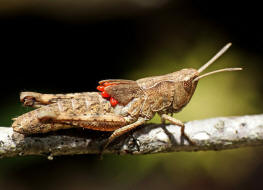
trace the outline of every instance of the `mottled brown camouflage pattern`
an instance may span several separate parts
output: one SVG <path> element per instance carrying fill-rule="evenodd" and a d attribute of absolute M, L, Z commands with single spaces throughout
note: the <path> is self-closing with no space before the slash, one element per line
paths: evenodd
<path fill-rule="evenodd" d="M 198 72 L 194 69 L 184 69 L 164 76 L 147 77 L 136 81 L 126 80 L 108 80 L 102 81 L 99 83 L 109 82 L 113 84 L 109 86 L 105 87 L 105 91 L 112 97 L 116 99 L 119 103 L 116 107 L 112 107 L 109 101 L 101 96 L 98 92 L 90 92 L 66 94 L 43 94 L 32 92 L 22 92 L 20 99 L 27 106 L 40 107 L 37 109 L 19 116 L 12 125 L 15 131 L 26 134 L 41 133 L 67 128 L 80 127 L 103 131 L 112 131 L 135 122 L 140 118 L 145 120 L 150 120 L 156 113 L 163 114 L 178 112 L 189 102 L 194 92 L 197 82 L 192 83 L 193 79 L 198 76 Z"/>

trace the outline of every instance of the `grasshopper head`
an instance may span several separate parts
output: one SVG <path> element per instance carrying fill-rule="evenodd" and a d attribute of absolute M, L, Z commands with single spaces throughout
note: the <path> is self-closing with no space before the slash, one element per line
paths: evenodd
<path fill-rule="evenodd" d="M 179 82 L 175 83 L 175 89 L 173 103 L 173 108 L 177 111 L 179 111 L 189 102 L 195 91 L 198 81 L 195 81 L 193 80 L 199 76 L 199 72 L 195 69 L 190 68 L 188 69 L 183 69 L 179 71 L 180 75 L 180 79 Z"/>
<path fill-rule="evenodd" d="M 194 69 L 184 69 L 180 71 L 180 82 L 176 84 L 175 92 L 174 96 L 173 107 L 176 111 L 180 111 L 190 100 L 193 95 L 197 85 L 198 81 L 202 78 L 219 72 L 230 71 L 235 71 L 242 70 L 242 68 L 226 68 L 214 71 L 201 75 L 199 74 L 202 72 L 209 66 L 225 52 L 231 45 L 231 43 L 229 43 L 223 47 L 220 51 L 205 64 L 200 68 L 198 70 Z"/>

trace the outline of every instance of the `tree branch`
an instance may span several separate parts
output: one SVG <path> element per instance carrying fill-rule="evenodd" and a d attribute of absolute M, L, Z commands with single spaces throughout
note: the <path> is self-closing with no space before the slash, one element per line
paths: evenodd
<path fill-rule="evenodd" d="M 196 145 L 191 145 L 180 135 L 180 127 L 172 125 L 150 124 L 142 126 L 128 134 L 117 139 L 104 153 L 139 154 L 144 154 L 164 152 L 183 151 L 212 150 L 219 150 L 249 146 L 263 145 L 263 114 L 257 115 L 234 117 L 221 117 L 195 121 L 186 122 L 185 132 Z M 12 128 L 0 127 L 0 157 L 7 157 L 27 155 L 46 155 L 51 160 L 53 156 L 62 155 L 89 154 L 96 154 L 100 153 L 100 149 L 111 133 L 79 129 L 63 130 L 56 132 L 31 136 L 25 136 L 19 133 L 13 132 Z"/>

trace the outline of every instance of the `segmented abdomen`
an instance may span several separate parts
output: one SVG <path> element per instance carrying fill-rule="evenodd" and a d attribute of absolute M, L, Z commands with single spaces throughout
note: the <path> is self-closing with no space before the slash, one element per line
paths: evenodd
<path fill-rule="evenodd" d="M 14 131 L 25 134 L 44 133 L 57 130 L 62 129 L 77 127 L 89 128 L 89 129 L 105 131 L 112 131 L 125 125 L 126 122 L 124 118 L 121 116 L 114 114 L 114 108 L 111 106 L 109 101 L 101 97 L 102 96 L 98 93 L 93 92 L 82 98 L 76 99 L 63 99 L 49 105 L 44 106 L 40 108 L 24 114 L 20 116 L 16 119 L 12 125 Z"/>

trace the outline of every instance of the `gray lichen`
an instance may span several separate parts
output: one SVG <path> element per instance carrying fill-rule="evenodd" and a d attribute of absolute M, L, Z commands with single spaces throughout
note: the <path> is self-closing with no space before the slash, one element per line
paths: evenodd
<path fill-rule="evenodd" d="M 104 153 L 138 154 L 144 154 L 164 152 L 181 151 L 214 150 L 219 150 L 249 146 L 263 145 L 263 114 L 257 115 L 234 117 L 221 117 L 187 122 L 185 132 L 196 145 L 190 145 L 188 141 L 183 138 L 180 133 L 180 127 L 172 125 L 148 124 L 143 126 L 132 132 L 116 140 Z M 0 157 L 7 157 L 29 155 L 46 155 L 51 161 L 54 156 L 61 155 L 90 154 L 96 154 L 100 153 L 101 148 L 110 134 L 96 131 L 76 129 L 59 131 L 59 132 L 42 135 L 28 136 L 13 132 L 12 128 L 0 127 Z"/>

